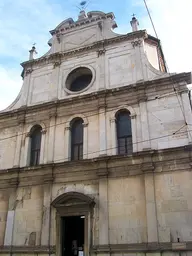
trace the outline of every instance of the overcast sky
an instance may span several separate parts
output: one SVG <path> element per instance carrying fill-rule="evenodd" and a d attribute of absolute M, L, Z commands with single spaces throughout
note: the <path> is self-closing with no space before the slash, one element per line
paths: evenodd
<path fill-rule="evenodd" d="M 50 38 L 49 31 L 55 28 L 60 22 L 69 17 L 71 17 L 76 20 L 79 11 L 76 7 L 80 1 L 76 0 L 1 0 L 0 3 L 0 95 L 0 110 L 5 108 L 12 103 L 18 94 L 22 85 L 22 81 L 20 75 L 22 70 L 20 64 L 22 62 L 28 60 L 28 52 L 34 42 L 38 52 L 37 58 L 48 51 L 49 47 L 47 43 Z M 192 70 L 192 31 L 191 33 L 192 16 L 191 12 L 192 8 L 192 0 L 146 0 L 150 9 L 157 32 L 158 36 L 161 40 L 165 56 L 170 72 L 183 72 Z M 154 34 L 143 0 L 91 0 L 89 5 L 86 11 L 97 10 L 108 12 L 114 12 L 118 26 L 116 33 L 126 33 L 131 32 L 130 21 L 132 13 L 135 13 L 140 23 L 140 29 L 147 29 L 147 33 Z"/>

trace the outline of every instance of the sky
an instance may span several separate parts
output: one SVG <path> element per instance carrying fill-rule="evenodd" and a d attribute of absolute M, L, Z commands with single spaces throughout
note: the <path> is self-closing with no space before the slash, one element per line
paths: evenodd
<path fill-rule="evenodd" d="M 28 59 L 29 51 L 35 42 L 39 58 L 49 50 L 47 43 L 51 36 L 48 32 L 55 28 L 59 23 L 67 18 L 71 17 L 76 21 L 79 11 L 77 7 L 81 1 L 75 0 L 1 0 L 0 3 L 0 96 L 0 111 L 12 103 L 17 96 L 21 88 L 22 84 L 21 73 L 22 69 L 20 64 Z M 146 0 L 157 32 L 158 37 L 161 41 L 166 61 L 170 72 L 185 72 L 192 71 L 192 34 L 191 30 L 192 18 L 191 12 L 192 8 L 192 0 Z M 87 11 L 99 10 L 105 12 L 114 12 L 118 26 L 115 32 L 123 34 L 131 32 L 130 21 L 134 12 L 140 24 L 140 29 L 146 29 L 149 34 L 155 35 L 149 18 L 143 0 L 90 0 Z"/>

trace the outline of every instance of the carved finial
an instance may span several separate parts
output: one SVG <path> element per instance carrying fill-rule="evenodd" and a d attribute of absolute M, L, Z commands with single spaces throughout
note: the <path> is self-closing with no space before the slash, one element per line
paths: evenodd
<path fill-rule="evenodd" d="M 31 49 L 30 51 L 29 49 L 29 54 L 30 52 L 29 56 L 29 60 L 33 60 L 34 58 L 34 54 L 37 54 L 36 48 L 35 47 L 36 43 L 34 43 Z"/>
<path fill-rule="evenodd" d="M 131 26 L 132 26 L 132 30 L 133 32 L 138 31 L 139 22 L 138 21 L 136 18 L 134 13 L 133 12 L 132 19 L 130 22 Z"/>

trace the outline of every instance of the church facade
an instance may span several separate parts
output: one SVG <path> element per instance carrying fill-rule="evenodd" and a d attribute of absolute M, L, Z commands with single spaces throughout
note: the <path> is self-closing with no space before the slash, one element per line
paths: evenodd
<path fill-rule="evenodd" d="M 34 59 L 35 46 L 31 49 L 29 60 L 23 63 L 23 86 L 16 100 L 6 109 L 0 112 L 0 255 L 46 255 L 65 256 L 112 255 L 116 256 L 131 255 L 170 255 L 187 256 L 192 255 L 192 156 L 191 152 L 192 134 L 192 119 L 190 95 L 187 85 L 191 83 L 191 73 L 168 74 L 159 40 L 147 34 L 146 30 L 138 30 L 136 17 L 131 20 L 132 32 L 125 35 L 116 34 L 113 30 L 117 25 L 113 13 L 93 12 L 86 13 L 81 10 L 77 22 L 70 18 L 64 21 L 50 32 L 52 37 L 49 42 L 50 50 L 42 57 Z"/>

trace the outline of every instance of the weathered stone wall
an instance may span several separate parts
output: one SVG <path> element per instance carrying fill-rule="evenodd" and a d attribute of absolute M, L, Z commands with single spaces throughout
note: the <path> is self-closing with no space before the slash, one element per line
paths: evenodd
<path fill-rule="evenodd" d="M 13 233 L 13 244 L 17 246 L 20 245 L 27 245 L 31 246 L 40 245 L 41 243 L 41 230 L 43 211 L 43 190 L 42 186 L 33 186 L 35 187 L 30 187 L 18 188 L 16 193 L 17 193 L 16 197 L 15 206 L 15 213 Z"/>
<path fill-rule="evenodd" d="M 142 243 L 147 242 L 147 230 L 145 202 L 145 192 L 144 181 L 142 176 L 135 177 L 109 180 L 108 194 L 109 196 L 108 202 L 109 206 L 109 227 L 110 233 L 109 237 L 110 244 L 115 244 L 138 243 Z"/>
<path fill-rule="evenodd" d="M 4 245 L 4 238 L 6 226 L 7 217 L 8 207 L 8 195 L 6 190 L 0 190 L 0 231 L 1 229 L 0 236 L 0 246 Z"/>
<path fill-rule="evenodd" d="M 14 166 L 14 160 L 16 147 L 17 129 L 19 127 L 8 127 L 6 128 L 0 128 L 0 169 L 11 168 Z"/>
<path fill-rule="evenodd" d="M 155 153 L 150 151 L 129 157 L 121 157 L 101 158 L 98 162 L 88 160 L 75 166 L 68 163 L 59 164 L 54 167 L 34 168 L 27 168 L 19 173 L 18 183 L 14 183 L 17 172 L 8 173 L 3 172 L 0 177 L 0 199 L 0 225 L 1 231 L 0 244 L 4 251 L 12 249 L 16 256 L 27 250 L 37 250 L 42 253 L 47 250 L 49 245 L 53 247 L 53 255 L 58 239 L 58 230 L 56 209 L 50 204 L 57 198 L 70 192 L 76 192 L 94 199 L 95 203 L 93 214 L 93 224 L 91 229 L 93 250 L 97 247 L 102 253 L 102 250 L 109 250 L 108 245 L 109 243 L 113 255 L 125 254 L 150 250 L 154 252 L 160 250 L 167 251 L 182 250 L 187 247 L 190 252 L 191 232 L 191 196 L 192 190 L 190 165 L 191 161 L 190 152 L 181 147 L 174 150 L 169 149 Z"/>
<path fill-rule="evenodd" d="M 182 241 L 192 241 L 192 204 L 191 200 L 192 186 L 192 177 L 190 171 L 183 171 L 181 172 L 173 172 L 161 174 L 155 176 L 155 187 L 157 210 L 157 217 L 159 225 L 159 238 L 160 242 L 170 242 L 168 241 L 177 242 L 179 238 L 182 243 Z"/>
<path fill-rule="evenodd" d="M 30 106 L 47 102 L 69 98 L 72 98 L 76 95 L 84 95 L 88 93 L 96 92 L 107 89 L 119 88 L 136 83 L 140 81 L 147 81 L 164 77 L 168 77 L 168 74 L 161 72 L 150 65 L 144 50 L 144 43 L 143 34 L 133 38 L 131 37 L 125 41 L 109 44 L 107 44 L 92 50 L 82 52 L 72 53 L 55 61 L 51 61 L 43 64 L 38 62 L 26 69 L 26 73 L 24 79 L 23 86 L 20 94 L 16 100 L 8 109 L 17 109 L 23 106 Z M 75 69 L 83 66 L 88 67 L 92 71 L 93 79 L 93 83 L 85 90 L 74 93 L 67 90 L 66 84 L 66 80 L 70 72 Z"/>
<path fill-rule="evenodd" d="M 153 176 L 140 175 L 124 178 L 108 179 L 107 191 L 108 197 L 106 218 L 108 219 L 109 227 L 109 243 L 115 245 L 120 244 L 128 244 L 147 243 L 152 237 L 158 242 L 176 242 L 191 241 L 191 215 L 192 211 L 191 206 L 191 195 L 192 191 L 191 180 L 191 172 L 187 171 L 177 172 L 157 173 Z M 50 231 L 50 244 L 54 246 L 56 242 L 57 231 L 56 226 L 56 210 L 51 206 L 51 224 L 48 216 L 51 202 L 60 195 L 70 192 L 78 192 L 87 195 L 95 199 L 96 204 L 93 216 L 93 245 L 99 245 L 99 234 L 102 235 L 99 230 L 99 226 L 102 221 L 100 211 L 103 212 L 103 204 L 101 201 L 103 190 L 99 189 L 99 185 L 98 181 L 93 182 L 64 182 L 62 176 L 58 177 L 50 190 L 45 191 L 45 185 L 22 187 L 18 187 L 17 191 L 12 190 L 8 195 L 9 190 L 5 191 L 1 190 L 1 215 L 1 227 L 0 245 L 4 245 L 4 242 L 9 241 L 6 245 L 23 246 L 35 246 L 48 245 L 44 239 Z M 157 237 L 155 238 L 155 230 L 149 228 L 154 218 L 157 226 Z M 9 211 L 14 211 L 13 220 L 7 219 L 8 205 L 10 206 Z M 6 220 L 12 222 L 12 227 L 6 224 Z M 46 205 L 46 197 L 50 199 L 49 204 Z M 154 191 L 154 200 L 151 192 Z"/>
<path fill-rule="evenodd" d="M 150 148 L 155 150 L 176 147 L 186 145 L 192 142 L 192 134 L 190 126 L 186 125 L 192 123 L 192 117 L 190 108 L 190 104 L 187 92 L 177 95 L 174 93 L 167 94 L 163 94 L 158 98 L 152 98 L 148 101 L 143 100 L 138 103 L 133 104 L 129 104 L 130 100 L 127 100 L 126 94 L 121 94 L 118 98 L 114 96 L 110 96 L 106 101 L 108 106 L 103 108 L 104 98 L 100 104 L 94 97 L 89 101 L 88 105 L 84 105 L 84 100 L 70 105 L 62 105 L 56 108 L 43 109 L 38 112 L 29 113 L 24 115 L 25 122 L 19 123 L 19 117 L 15 121 L 19 125 L 12 127 L 12 123 L 10 118 L 3 117 L 1 120 L 0 141 L 0 169 L 5 169 L 20 166 L 29 166 L 30 146 L 30 137 L 29 133 L 32 127 L 36 124 L 41 125 L 43 129 L 41 147 L 41 154 L 40 163 L 43 164 L 53 162 L 57 163 L 70 160 L 70 121 L 76 117 L 81 117 L 84 121 L 84 150 L 83 155 L 84 159 L 91 159 L 103 155 L 117 155 L 117 149 L 115 115 L 118 110 L 122 109 L 126 109 L 130 112 L 131 116 L 133 143 L 133 152 L 139 152 Z M 158 95 L 157 91 L 154 95 Z"/>

